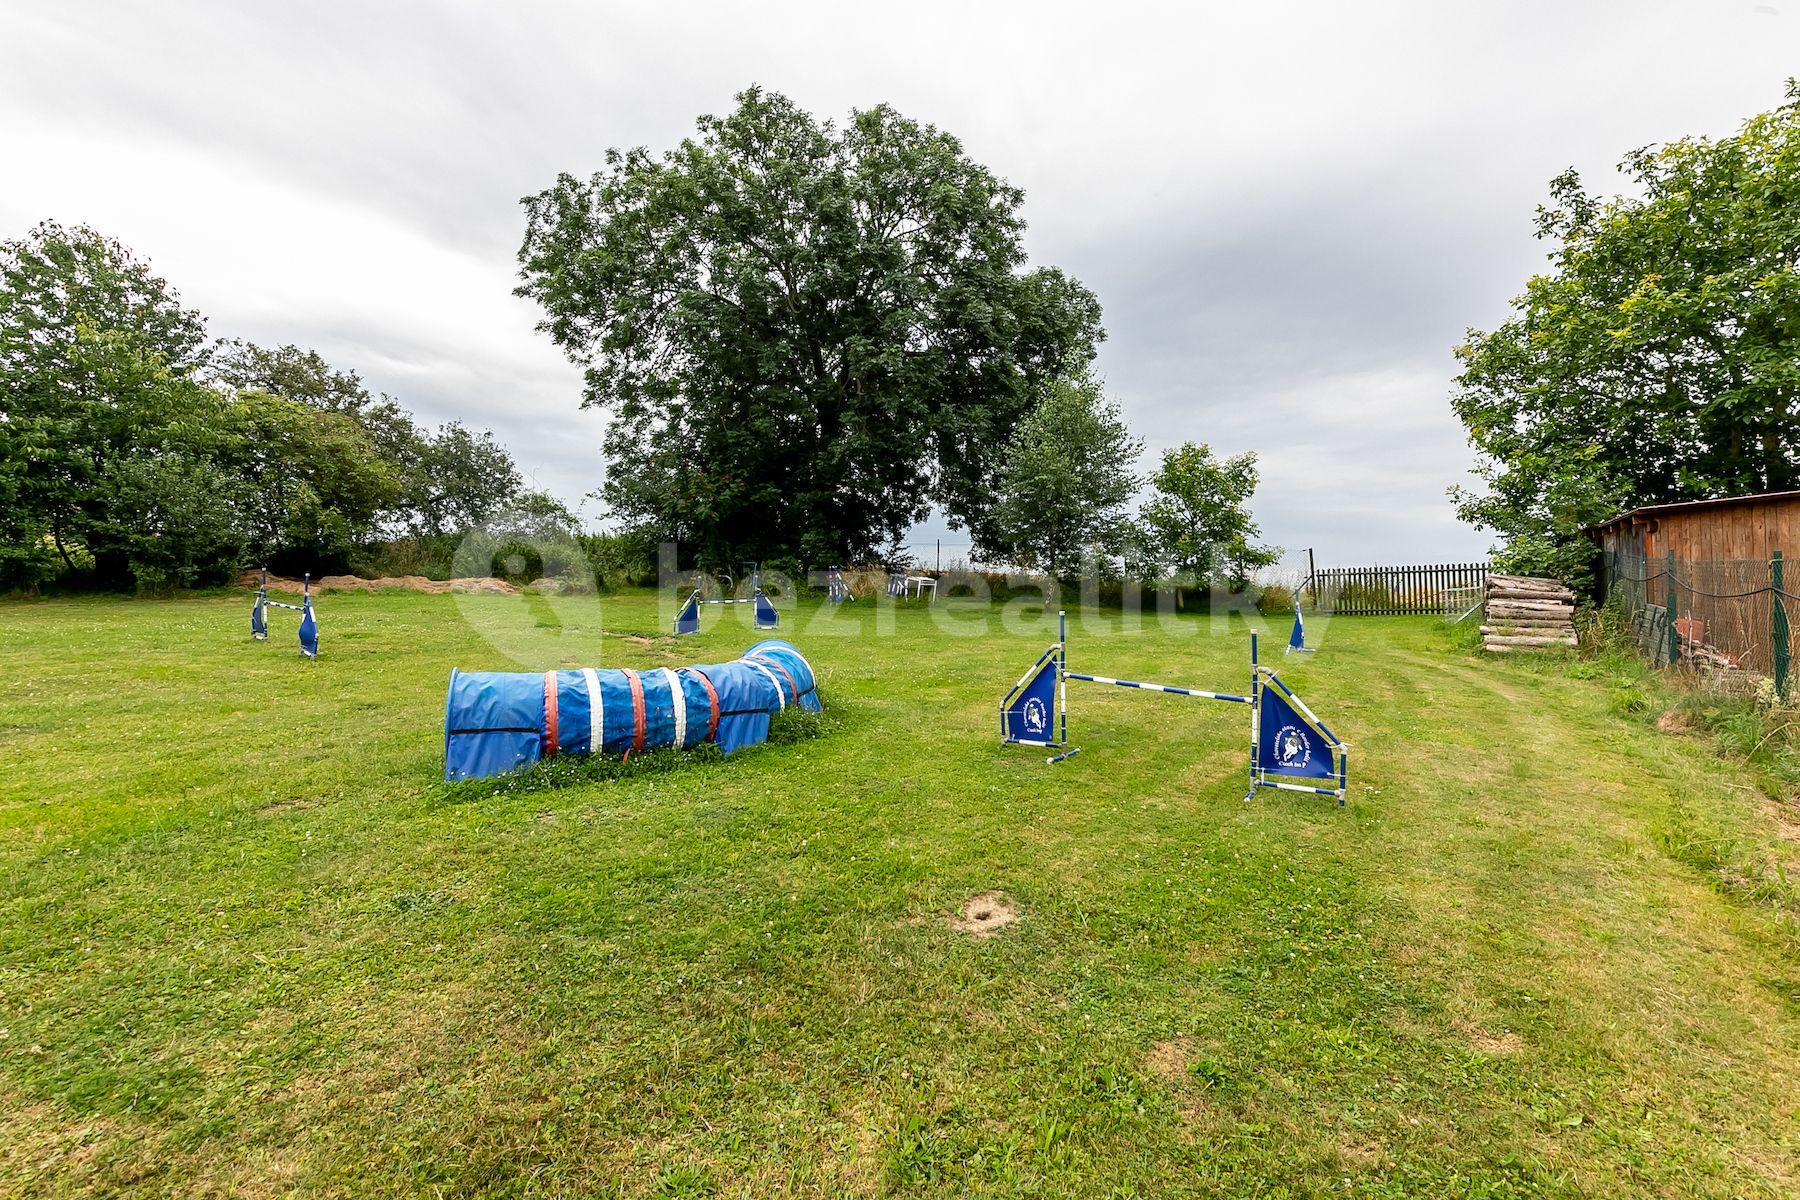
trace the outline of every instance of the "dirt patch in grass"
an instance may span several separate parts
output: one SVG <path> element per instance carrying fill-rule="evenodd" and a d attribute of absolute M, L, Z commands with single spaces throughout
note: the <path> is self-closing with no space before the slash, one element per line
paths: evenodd
<path fill-rule="evenodd" d="M 257 811 L 260 816 L 277 816 L 285 813 L 312 807 L 313 801 L 300 797 L 290 797 L 283 799 L 275 800 L 260 807 Z"/>
<path fill-rule="evenodd" d="M 1508 1031 L 1493 1032 L 1473 1023 L 1458 1023 L 1458 1029 L 1478 1052 L 1490 1057 L 1505 1058 L 1516 1056 L 1524 1049 L 1524 1041 L 1518 1034 Z"/>
<path fill-rule="evenodd" d="M 1191 1038 L 1178 1037 L 1161 1041 L 1151 1047 L 1145 1058 L 1146 1065 L 1157 1076 L 1167 1082 L 1175 1082 L 1187 1076 L 1194 1060 L 1195 1047 Z"/>
<path fill-rule="evenodd" d="M 1765 810 L 1773 822 L 1778 837 L 1785 841 L 1800 842 L 1800 797 L 1787 801 L 1776 800 L 1765 797 L 1763 802 Z"/>
<path fill-rule="evenodd" d="M 1373 1170 L 1391 1164 L 1386 1146 L 1379 1141 L 1365 1142 L 1348 1144 L 1339 1147 L 1339 1157 L 1347 1167 L 1362 1170 Z"/>
<path fill-rule="evenodd" d="M 989 891 L 970 897 L 958 912 L 948 922 L 951 928 L 978 938 L 989 937 L 1018 920 L 1018 910 L 998 891 Z"/>
<path fill-rule="evenodd" d="M 1660 731 L 1666 733 L 1677 733 L 1689 731 L 1693 726 L 1692 719 L 1688 713 L 1678 708 L 1672 708 L 1662 713 L 1657 719 L 1655 727 Z"/>

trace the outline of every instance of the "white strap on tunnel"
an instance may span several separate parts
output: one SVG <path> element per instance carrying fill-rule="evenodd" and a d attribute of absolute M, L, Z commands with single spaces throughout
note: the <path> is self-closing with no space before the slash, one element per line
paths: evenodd
<path fill-rule="evenodd" d="M 666 678 L 671 692 L 674 721 L 674 746 L 678 749 L 685 748 L 686 734 L 686 703 L 679 675 L 674 669 L 662 668 L 661 672 Z"/>
<path fill-rule="evenodd" d="M 604 713 L 601 689 L 595 669 L 585 668 L 581 671 L 588 694 L 590 705 L 590 736 L 589 753 L 597 755 L 604 752 Z"/>
<path fill-rule="evenodd" d="M 769 680 L 775 691 L 778 701 L 778 711 L 783 711 L 785 707 L 785 698 L 781 684 L 773 673 L 764 665 L 749 658 L 743 658 L 738 661 L 754 668 Z"/>

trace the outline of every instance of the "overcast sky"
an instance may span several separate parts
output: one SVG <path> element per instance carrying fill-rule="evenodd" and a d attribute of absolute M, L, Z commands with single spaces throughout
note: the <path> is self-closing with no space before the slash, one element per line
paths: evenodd
<path fill-rule="evenodd" d="M 17 236 L 41 219 L 91 224 L 148 257 L 221 336 L 313 347 L 427 418 L 494 428 L 535 483 L 575 504 L 600 481 L 601 416 L 579 410 L 579 380 L 512 293 L 523 195 L 598 166 L 608 146 L 668 147 L 754 82 L 829 117 L 884 101 L 959 136 L 972 155 L 1023 189 L 1031 258 L 1072 272 L 1100 296 L 1108 333 L 1100 368 L 1150 452 L 1190 439 L 1260 454 L 1265 475 L 1254 506 L 1268 538 L 1293 551 L 1316 546 L 1321 564 L 1461 560 L 1482 554 L 1488 538 L 1457 524 L 1444 494 L 1471 462 L 1449 403 L 1455 345 L 1468 327 L 1490 328 L 1544 257 L 1530 230 L 1548 179 L 1571 164 L 1608 191 L 1628 149 L 1690 133 L 1722 134 L 1781 100 L 1784 77 L 1800 71 L 1800 0 L 1726 0 L 1454 4 L 760 4 L 34 3 L 9 0 L 0 9 L 0 237 Z"/>

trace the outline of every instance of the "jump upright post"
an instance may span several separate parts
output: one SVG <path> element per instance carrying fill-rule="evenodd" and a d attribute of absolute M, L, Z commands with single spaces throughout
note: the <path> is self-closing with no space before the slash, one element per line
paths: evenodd
<path fill-rule="evenodd" d="M 778 613 L 761 587 L 759 569 L 751 572 L 752 597 L 705 599 L 701 587 L 696 587 L 682 605 L 674 619 L 673 632 L 676 636 L 698 632 L 700 605 L 754 604 L 754 624 L 761 629 L 775 629 L 778 625 Z"/>
<path fill-rule="evenodd" d="M 1059 636 L 1000 702 L 1002 742 L 1056 750 L 1045 762 L 1053 764 L 1075 756 L 1080 749 L 1068 744 L 1066 682 L 1075 680 L 1249 706 L 1251 716 L 1248 801 L 1261 789 L 1269 788 L 1335 797 L 1343 806 L 1347 790 L 1347 748 L 1277 675 L 1257 662 L 1257 634 L 1250 634 L 1250 692 L 1243 695 L 1121 679 L 1068 671 L 1066 612 L 1059 611 Z"/>
<path fill-rule="evenodd" d="M 1313 552 L 1308 548 L 1309 574 L 1292 592 L 1292 603 L 1294 619 L 1288 642 L 1283 653 L 1303 652 L 1308 653 L 1316 652 L 1317 647 L 1310 647 L 1305 644 L 1305 635 L 1301 599 L 1303 592 L 1315 583 L 1316 569 L 1313 565 Z"/>
<path fill-rule="evenodd" d="M 251 615 L 251 631 L 254 640 L 266 641 L 268 637 L 267 609 L 273 607 L 302 613 L 298 628 L 298 638 L 301 652 L 316 662 L 318 651 L 318 627 L 310 599 L 310 574 L 303 576 L 303 604 L 298 606 L 268 599 L 268 574 L 265 566 L 261 572 L 261 579 Z"/>
<path fill-rule="evenodd" d="M 842 576 L 841 569 L 833 566 L 828 572 L 827 583 L 828 600 L 832 603 L 838 603 L 855 600 L 855 598 Z"/>

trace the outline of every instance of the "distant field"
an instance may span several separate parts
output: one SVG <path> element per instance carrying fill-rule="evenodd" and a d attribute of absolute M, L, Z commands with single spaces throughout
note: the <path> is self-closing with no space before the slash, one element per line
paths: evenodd
<path fill-rule="evenodd" d="M 1772 831 L 1747 778 L 1700 743 L 1612 713 L 1606 681 L 1572 678 L 1561 661 L 1477 661 L 1430 618 L 1340 618 L 1322 630 L 1322 653 L 1275 665 L 1353 748 L 1350 805 L 1277 792 L 1242 801 L 1247 729 L 1242 709 L 1094 686 L 1072 691 L 1077 759 L 1057 766 L 995 740 L 996 702 L 1052 636 L 1019 609 L 875 612 L 865 600 L 828 625 L 783 603 L 783 625 L 818 670 L 828 714 L 816 727 L 726 760 L 710 755 L 569 785 L 447 790 L 440 782 L 443 696 L 449 669 L 683 664 L 729 659 L 755 638 L 734 610 L 676 646 L 653 599 L 328 594 L 320 604 L 324 657 L 299 660 L 288 619 L 264 646 L 247 639 L 247 595 L 166 602 L 43 601 L 0 606 L 0 1195 L 643 1196 L 1790 1196 L 1800 1193 L 1800 958 L 1792 934 L 1674 850 L 1694 827 L 1762 838 Z M 1222 689 L 1246 684 L 1245 634 L 1194 621 L 1120 637 L 1117 616 L 1075 629 L 1074 669 Z M 1015 925 L 981 940 L 950 926 L 967 897 L 992 890 L 1018 909 Z"/>

